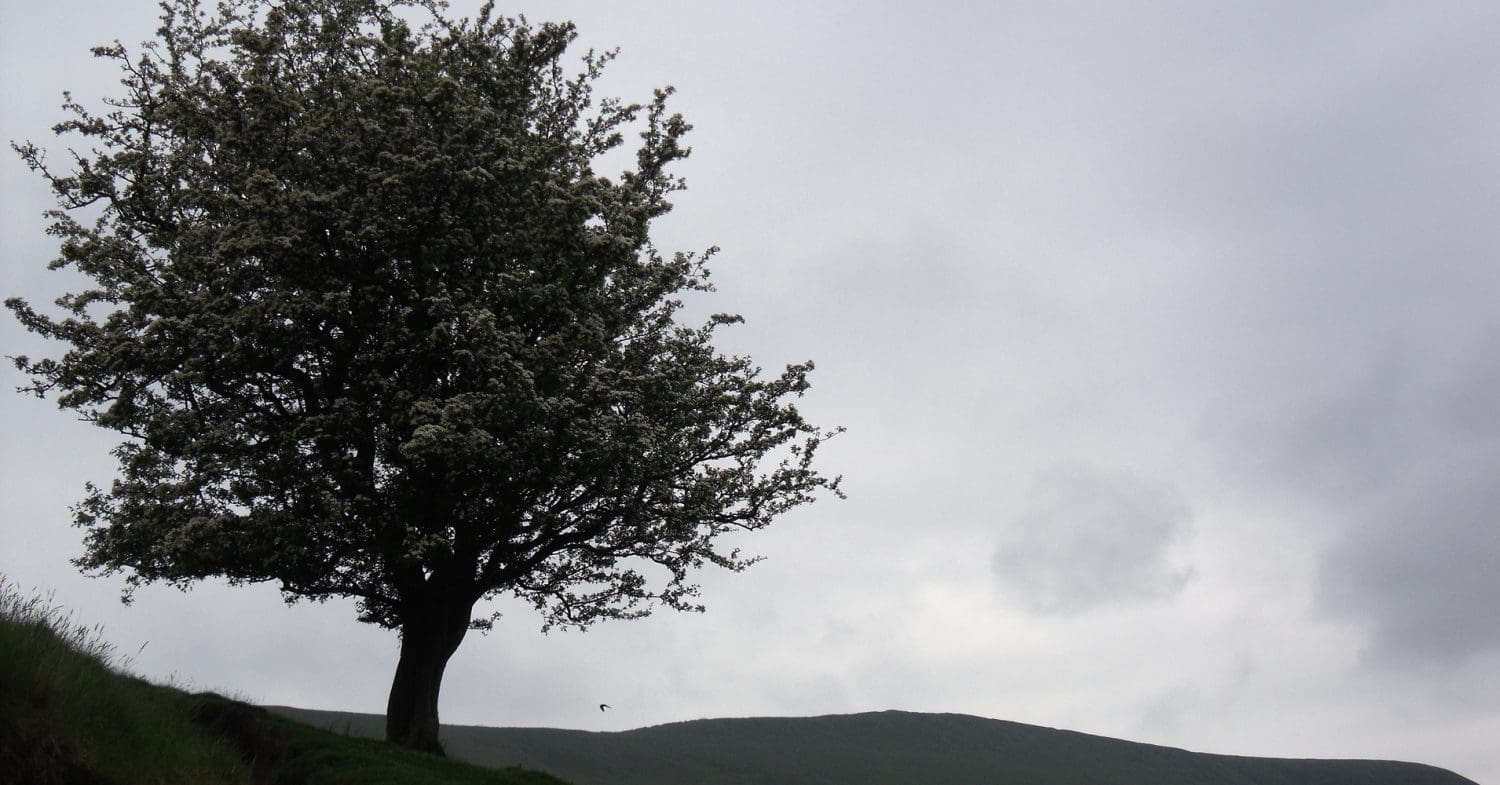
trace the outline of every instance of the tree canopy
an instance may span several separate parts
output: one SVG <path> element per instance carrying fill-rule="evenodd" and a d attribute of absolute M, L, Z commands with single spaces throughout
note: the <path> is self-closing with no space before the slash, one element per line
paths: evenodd
<path fill-rule="evenodd" d="M 437 693 L 444 665 L 469 629 L 493 621 L 473 614 L 479 600 L 510 593 L 532 603 L 550 626 L 698 607 L 692 570 L 709 564 L 738 571 L 753 560 L 716 542 L 727 532 L 758 529 L 839 484 L 813 467 L 816 449 L 832 432 L 806 422 L 792 402 L 809 387 L 810 362 L 768 376 L 748 358 L 718 353 L 712 338 L 737 315 L 682 324 L 681 295 L 708 289 L 708 253 L 659 253 L 649 231 L 684 185 L 671 166 L 688 155 L 686 121 L 668 110 L 669 88 L 636 105 L 592 93 L 611 52 L 564 64 L 574 27 L 501 17 L 487 3 L 474 18 L 453 20 L 436 0 L 235 0 L 207 8 L 197 0 L 165 0 L 159 37 L 134 53 L 118 43 L 93 50 L 121 68 L 123 92 L 98 113 L 69 97 L 58 133 L 88 143 L 59 170 L 34 143 L 15 147 L 57 194 L 49 231 L 61 240 L 54 266 L 83 272 L 91 286 L 59 298 L 51 315 L 16 297 L 5 303 L 28 329 L 68 345 L 60 357 L 14 359 L 37 393 L 126 438 L 116 449 L 120 474 L 107 488 L 90 486 L 75 514 L 87 537 L 81 568 L 126 574 L 127 586 L 219 576 L 235 583 L 275 581 L 287 598 L 355 597 L 361 620 L 401 631 L 402 651 L 389 709 L 391 739 L 436 751 Z M 593 167 L 638 129 L 633 166 L 613 178 Z"/>

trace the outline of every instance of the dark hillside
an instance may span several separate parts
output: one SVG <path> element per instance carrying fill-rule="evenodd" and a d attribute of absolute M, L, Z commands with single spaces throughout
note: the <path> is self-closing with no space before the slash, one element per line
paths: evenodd
<path fill-rule="evenodd" d="M 308 727 L 251 705 L 207 693 L 191 694 L 129 676 L 98 628 L 81 624 L 48 597 L 26 597 L 0 576 L 0 785 L 415 785 L 568 785 L 544 773 L 480 767 Z"/>
<path fill-rule="evenodd" d="M 579 785 L 889 785 L 929 782 L 950 785 L 1088 785 L 1475 785 L 1455 773 L 1426 765 L 1384 761 L 1270 759 L 1206 754 L 972 716 L 886 712 L 821 717 L 701 720 L 612 733 L 526 728 L 445 727 L 443 737 L 450 755 L 485 765 L 516 765 L 543 770 Z M 378 717 L 274 708 L 309 723 L 356 733 L 377 731 Z"/>

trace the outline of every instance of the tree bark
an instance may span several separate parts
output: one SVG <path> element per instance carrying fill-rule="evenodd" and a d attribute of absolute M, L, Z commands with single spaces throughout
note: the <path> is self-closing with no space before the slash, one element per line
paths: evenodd
<path fill-rule="evenodd" d="M 438 701 L 442 678 L 447 664 L 468 631 L 472 603 L 452 602 L 443 604 L 426 604 L 403 615 L 399 658 L 387 705 L 386 726 L 386 741 L 409 748 L 442 756 L 444 751 L 439 739 Z"/>

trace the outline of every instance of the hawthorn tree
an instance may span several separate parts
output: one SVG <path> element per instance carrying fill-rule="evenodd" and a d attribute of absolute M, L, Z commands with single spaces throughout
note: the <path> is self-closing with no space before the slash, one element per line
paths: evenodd
<path fill-rule="evenodd" d="M 34 144 L 15 147 L 58 197 L 49 228 L 62 244 L 54 266 L 84 273 L 89 288 L 59 297 L 53 316 L 13 297 L 6 304 L 29 330 L 69 345 L 59 358 L 14 358 L 35 392 L 124 437 L 110 488 L 90 486 L 74 514 L 87 533 L 81 569 L 126 575 L 126 597 L 140 583 L 222 577 L 235 584 L 275 581 L 286 599 L 356 598 L 360 620 L 399 631 L 400 652 L 387 709 L 387 739 L 438 754 L 438 694 L 444 667 L 469 630 L 490 626 L 475 604 L 508 593 L 533 603 L 548 626 L 583 627 L 599 619 L 640 617 L 656 606 L 699 610 L 691 571 L 708 564 L 739 571 L 752 561 L 717 541 L 726 532 L 754 530 L 839 484 L 812 467 L 816 449 L 832 432 L 807 423 L 791 402 L 808 388 L 809 362 L 772 375 L 711 345 L 716 328 L 740 319 L 720 314 L 697 326 L 678 321 L 682 293 L 708 289 L 707 253 L 660 255 L 648 232 L 683 182 L 671 172 L 689 125 L 667 110 L 668 89 L 641 105 L 594 99 L 592 87 L 612 53 L 563 64 L 574 28 L 501 17 L 487 3 L 474 19 L 449 19 L 440 0 L 227 0 L 208 9 L 197 0 L 164 0 L 159 36 L 134 54 L 118 43 L 93 50 L 120 67 L 124 91 L 97 114 L 69 97 L 57 132 L 87 142 L 59 171 Z M 633 166 L 611 180 L 593 170 L 599 159 L 639 128 Z"/>

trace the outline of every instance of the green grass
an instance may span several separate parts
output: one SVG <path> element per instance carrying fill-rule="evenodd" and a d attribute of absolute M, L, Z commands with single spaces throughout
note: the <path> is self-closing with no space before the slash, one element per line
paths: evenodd
<path fill-rule="evenodd" d="M 80 624 L 47 597 L 26 597 L 0 577 L 0 771 L 8 771 L 21 782 L 138 783 L 249 783 L 248 772 L 233 749 L 198 730 L 187 717 L 182 693 L 125 676 L 115 669 L 118 659 L 98 628 Z"/>
<path fill-rule="evenodd" d="M 244 703 L 208 693 L 193 694 L 143 681 L 123 672 L 128 660 L 120 659 L 99 628 L 81 624 L 48 597 L 24 595 L 0 575 L 0 780 L 9 785 L 358 785 L 567 785 L 550 775 L 516 769 L 491 769 L 405 750 L 374 740 L 352 738 L 307 726 Z"/>

